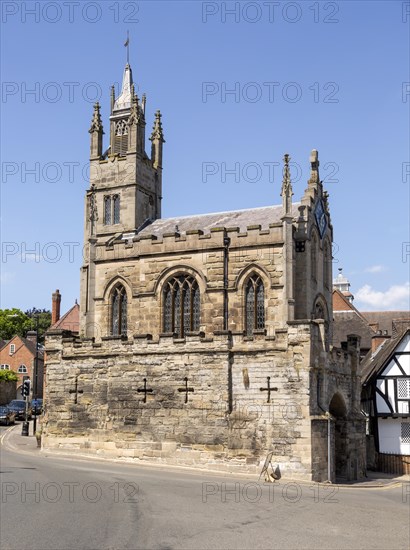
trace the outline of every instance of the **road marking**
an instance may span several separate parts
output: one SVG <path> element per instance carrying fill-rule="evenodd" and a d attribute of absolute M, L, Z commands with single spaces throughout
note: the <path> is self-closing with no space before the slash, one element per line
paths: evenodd
<path fill-rule="evenodd" d="M 3 435 L 1 436 L 0 441 L 0 445 L 3 445 L 3 442 L 5 438 L 11 430 L 15 428 L 15 425 L 11 425 L 13 426 L 8 427 L 5 431 Z"/>

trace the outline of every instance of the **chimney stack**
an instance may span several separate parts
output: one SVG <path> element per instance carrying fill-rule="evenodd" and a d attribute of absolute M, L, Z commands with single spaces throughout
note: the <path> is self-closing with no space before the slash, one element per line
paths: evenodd
<path fill-rule="evenodd" d="M 381 331 L 383 330 L 378 330 L 377 334 L 373 336 L 372 337 L 372 345 L 371 349 L 373 354 L 378 348 L 385 340 L 390 339 L 390 337 L 387 332 L 387 330 Z"/>
<path fill-rule="evenodd" d="M 33 331 L 27 331 L 26 339 L 30 341 L 35 344 L 36 344 L 37 339 L 36 338 L 36 331 L 31 330 Z"/>
<path fill-rule="evenodd" d="M 61 295 L 58 289 L 52 294 L 52 314 L 51 325 L 54 325 L 60 318 L 60 313 Z"/>

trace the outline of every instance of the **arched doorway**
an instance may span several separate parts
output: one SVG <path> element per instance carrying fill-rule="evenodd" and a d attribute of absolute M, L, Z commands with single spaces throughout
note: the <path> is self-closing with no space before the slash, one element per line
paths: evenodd
<path fill-rule="evenodd" d="M 334 418 L 334 441 L 332 459 L 333 469 L 336 477 L 347 478 L 347 473 L 348 454 L 347 451 L 347 422 L 346 418 L 347 414 L 347 410 L 345 402 L 343 398 L 339 393 L 335 393 L 332 398 L 329 405 L 329 412 Z"/>

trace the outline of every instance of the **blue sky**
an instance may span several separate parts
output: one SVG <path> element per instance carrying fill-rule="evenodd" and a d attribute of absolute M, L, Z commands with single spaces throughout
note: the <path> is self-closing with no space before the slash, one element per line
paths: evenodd
<path fill-rule="evenodd" d="M 2 234 L 1 307 L 51 307 L 51 293 L 58 287 L 63 295 L 62 310 L 68 309 L 79 296 L 79 274 L 83 233 L 83 199 L 86 188 L 90 124 L 94 99 L 100 100 L 108 143 L 109 86 L 120 83 L 127 53 L 123 45 L 128 29 L 130 34 L 130 60 L 139 95 L 146 91 L 148 135 L 156 108 L 162 111 L 165 136 L 163 217 L 248 208 L 280 203 L 281 163 L 285 151 L 291 155 L 295 202 L 300 199 L 309 176 L 309 152 L 314 148 L 319 149 L 321 176 L 328 191 L 334 231 L 334 276 L 340 266 L 351 282 L 357 308 L 364 310 L 408 309 L 410 252 L 409 215 L 409 106 L 410 102 L 409 45 L 410 4 L 402 1 L 280 2 L 84 2 L 2 2 L 1 75 L 2 79 L 1 116 L 1 228 Z"/>

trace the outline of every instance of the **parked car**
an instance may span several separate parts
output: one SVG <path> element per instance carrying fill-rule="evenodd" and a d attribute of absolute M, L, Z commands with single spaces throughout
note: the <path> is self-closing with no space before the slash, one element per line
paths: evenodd
<path fill-rule="evenodd" d="M 5 406 L 0 406 L 0 424 L 4 424 L 7 426 L 15 423 L 15 419 L 16 415 L 14 411 Z"/>
<path fill-rule="evenodd" d="M 24 400 L 12 400 L 7 406 L 7 408 L 11 409 L 15 414 L 16 419 L 20 419 L 23 420 L 25 419 L 26 401 Z M 28 419 L 31 419 L 32 414 L 32 410 L 30 405 L 29 403 L 28 410 Z"/>
<path fill-rule="evenodd" d="M 43 399 L 41 398 L 36 398 L 38 399 L 33 399 L 31 403 L 31 407 L 33 412 L 33 414 L 38 415 L 42 414 L 43 410 Z"/>

